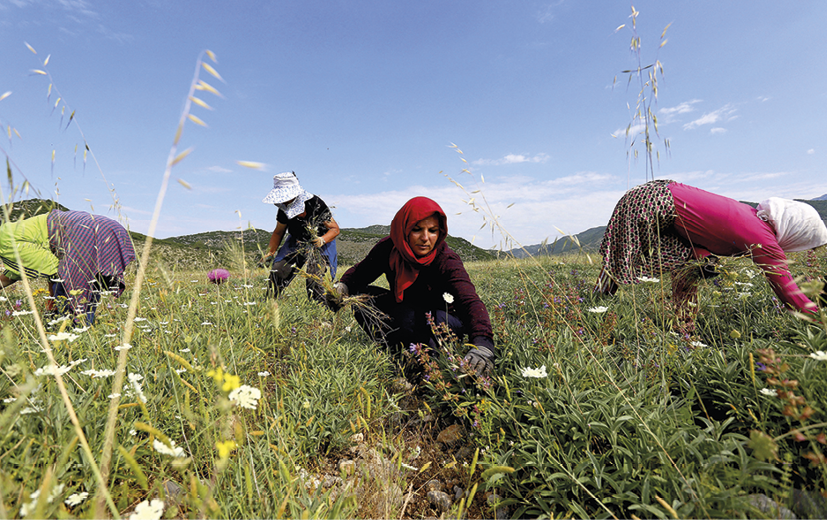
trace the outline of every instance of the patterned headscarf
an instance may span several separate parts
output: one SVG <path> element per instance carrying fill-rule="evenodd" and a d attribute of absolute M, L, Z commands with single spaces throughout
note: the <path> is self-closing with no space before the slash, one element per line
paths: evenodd
<path fill-rule="evenodd" d="M 805 251 L 822 245 L 827 244 L 827 227 L 815 208 L 806 203 L 775 197 L 759 202 L 757 216 L 763 220 L 770 222 L 775 230 L 779 245 L 783 251 L 788 252 Z"/>
<path fill-rule="evenodd" d="M 280 203 L 275 203 L 276 206 L 286 214 L 288 219 L 291 219 L 299 215 L 305 211 L 305 202 L 314 196 L 305 190 L 303 190 L 290 204 Z"/>
<path fill-rule="evenodd" d="M 393 293 L 397 302 L 402 302 L 404 291 L 413 284 L 417 277 L 420 267 L 430 265 L 436 257 L 438 248 L 447 237 L 447 218 L 441 207 L 434 201 L 426 197 L 416 197 L 409 200 L 396 214 L 391 224 L 390 236 L 394 246 L 390 254 L 390 267 L 395 276 L 391 281 Z M 412 251 L 408 242 L 408 238 L 414 226 L 419 222 L 432 216 L 436 216 L 439 222 L 439 235 L 433 249 L 426 255 L 418 258 Z"/>

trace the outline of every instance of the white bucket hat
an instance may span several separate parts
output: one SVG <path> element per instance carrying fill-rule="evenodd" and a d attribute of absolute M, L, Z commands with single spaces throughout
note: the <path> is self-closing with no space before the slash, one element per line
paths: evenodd
<path fill-rule="evenodd" d="M 277 174 L 273 177 L 274 187 L 262 201 L 267 204 L 278 204 L 286 202 L 299 196 L 304 192 L 297 179 L 294 172 L 284 172 Z"/>

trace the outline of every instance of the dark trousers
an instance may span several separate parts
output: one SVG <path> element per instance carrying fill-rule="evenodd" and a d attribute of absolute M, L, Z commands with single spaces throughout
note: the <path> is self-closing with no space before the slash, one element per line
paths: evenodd
<path fill-rule="evenodd" d="M 393 354 L 399 354 L 402 348 L 409 348 L 411 344 L 425 344 L 433 351 L 436 347 L 436 341 L 427 316 L 429 312 L 435 325 L 446 324 L 457 337 L 463 337 L 465 333 L 463 323 L 456 317 L 443 310 L 435 310 L 416 308 L 405 302 L 396 302 L 394 295 L 387 289 L 369 285 L 363 293 L 372 296 L 367 308 L 354 306 L 354 317 L 361 327 L 376 341 L 387 346 Z"/>
<path fill-rule="evenodd" d="M 309 254 L 303 254 L 297 251 L 280 260 L 274 260 L 271 269 L 269 280 L 269 286 L 276 298 L 286 289 L 297 274 L 298 269 L 306 265 L 305 271 L 310 276 L 305 281 L 308 298 L 321 302 L 325 301 L 324 297 L 325 291 L 321 281 L 327 270 L 327 264 L 323 256 L 317 252 L 313 251 Z"/>
<path fill-rule="evenodd" d="M 91 285 L 91 301 L 83 303 L 88 326 L 94 324 L 97 306 L 100 299 L 100 292 L 103 290 L 113 290 L 118 288 L 119 284 L 117 278 L 98 274 Z M 70 305 L 69 300 L 73 298 L 69 293 L 63 282 L 54 282 L 52 285 L 52 290 L 55 300 L 55 311 L 60 315 L 72 314 L 73 309 L 78 304 Z"/>

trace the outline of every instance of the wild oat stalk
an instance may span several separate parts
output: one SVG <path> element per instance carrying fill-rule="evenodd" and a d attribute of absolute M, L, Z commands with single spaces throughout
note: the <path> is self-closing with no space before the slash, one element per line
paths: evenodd
<path fill-rule="evenodd" d="M 42 69 L 32 69 L 33 74 L 45 76 L 49 81 L 49 85 L 47 91 L 47 101 L 51 101 L 52 94 L 55 94 L 56 100 L 53 106 L 53 112 L 60 107 L 61 121 L 61 126 L 64 130 L 73 124 L 80 135 L 83 142 L 83 148 L 82 152 L 84 169 L 89 155 L 94 162 L 96 167 L 112 197 L 113 203 L 113 207 L 121 218 L 119 198 L 113 184 L 108 181 L 92 149 L 87 141 L 76 114 L 76 110 L 72 109 L 66 102 L 66 98 L 62 96 L 52 76 L 47 67 L 50 59 L 50 55 L 43 61 Z M 52 149 L 51 162 L 52 173 L 54 173 L 54 168 L 56 157 L 56 150 Z M 70 112 L 69 119 L 63 127 L 63 120 L 68 109 Z M 39 53 L 30 45 L 26 44 L 27 48 L 36 55 Z M 77 157 L 77 145 L 75 145 L 75 161 Z"/>
<path fill-rule="evenodd" d="M 161 185 L 149 227 L 134 284 L 135 286 L 129 306 L 122 340 L 125 345 L 132 339 L 133 325 L 140 299 L 141 287 L 143 282 L 155 231 L 173 167 L 191 153 L 192 147 L 178 153 L 178 147 L 187 119 L 201 126 L 207 126 L 201 119 L 191 113 L 192 102 L 209 110 L 208 105 L 194 94 L 196 90 L 209 92 L 221 96 L 215 88 L 199 78 L 202 68 L 220 80 L 220 76 L 213 67 L 204 61 L 205 53 L 215 64 L 216 60 L 213 51 L 205 50 L 199 56 L 196 62 L 195 71 L 169 154 Z M 120 398 L 115 396 L 110 403 L 104 438 L 104 446 L 101 461 L 101 466 L 104 479 L 108 476 L 114 442 L 115 426 Z M 120 396 L 122 390 L 128 349 L 122 349 L 119 355 L 115 378 L 113 385 L 113 394 Z M 185 185 L 184 181 L 178 181 Z"/>
<path fill-rule="evenodd" d="M 651 138 L 651 131 L 658 135 L 658 124 L 657 117 L 652 110 L 652 105 L 657 102 L 658 88 L 658 74 L 663 78 L 664 72 L 662 64 L 657 58 L 654 63 L 644 66 L 642 60 L 641 39 L 637 31 L 636 18 L 640 14 L 632 4 L 631 24 L 632 38 L 630 44 L 630 49 L 637 59 L 637 68 L 621 71 L 628 76 L 628 86 L 634 78 L 638 79 L 640 86 L 634 113 L 631 121 L 626 128 L 625 136 L 629 144 L 629 151 L 626 158 L 638 158 L 638 151 L 635 147 L 637 134 L 642 133 L 644 138 L 644 147 L 646 180 L 654 180 L 654 165 L 653 158 L 654 144 Z M 660 38 L 659 50 L 667 43 L 665 36 L 670 24 L 664 28 Z M 664 139 L 664 149 L 668 152 L 670 144 L 668 139 Z M 622 24 L 614 32 L 620 31 L 628 25 Z M 660 160 L 660 152 L 655 152 L 656 158 Z"/>

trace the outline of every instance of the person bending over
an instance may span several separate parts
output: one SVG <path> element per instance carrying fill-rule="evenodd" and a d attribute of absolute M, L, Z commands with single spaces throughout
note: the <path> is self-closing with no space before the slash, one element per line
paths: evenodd
<path fill-rule="evenodd" d="M 265 263 L 278 251 L 272 262 L 269 281 L 270 287 L 276 298 L 286 289 L 301 267 L 307 264 L 305 271 L 309 275 L 306 279 L 307 297 L 323 302 L 325 292 L 320 280 L 330 268 L 331 278 L 335 278 L 337 267 L 337 249 L 335 240 L 339 233 L 339 227 L 333 218 L 329 208 L 322 199 L 304 190 L 300 185 L 294 171 L 274 175 L 274 187 L 263 200 L 264 203 L 273 204 L 278 208 L 277 217 L 277 225 L 271 236 L 267 253 L 261 262 Z M 284 233 L 289 233 L 286 241 Z"/>
<path fill-rule="evenodd" d="M 118 298 L 125 289 L 124 274 L 126 266 L 136 258 L 128 231 L 120 224 L 109 218 L 80 211 L 64 211 L 54 210 L 48 213 L 0 225 L 0 257 L 6 270 L 0 275 L 0 287 L 6 287 L 20 280 L 24 273 L 29 278 L 43 277 L 47 279 L 50 296 L 55 298 L 47 304 L 47 310 L 63 314 L 85 314 L 87 324 L 94 324 L 97 305 L 102 291 L 111 291 Z M 15 246 L 20 258 L 19 264 L 15 253 Z"/>
<path fill-rule="evenodd" d="M 750 255 L 755 264 L 763 270 L 775 294 L 789 309 L 814 314 L 818 308 L 798 288 L 790 272 L 785 252 L 803 251 L 827 244 L 827 228 L 815 208 L 805 203 L 774 197 L 761 202 L 756 208 L 729 198 L 669 180 L 654 180 L 630 189 L 617 204 L 604 234 L 600 249 L 603 260 L 602 270 L 595 288 L 596 293 L 613 294 L 620 284 L 635 284 L 644 276 L 655 276 L 671 271 L 673 299 L 681 317 L 691 325 L 691 312 L 686 305 L 697 298 L 697 282 L 703 277 L 715 274 L 714 265 L 718 256 Z"/>

